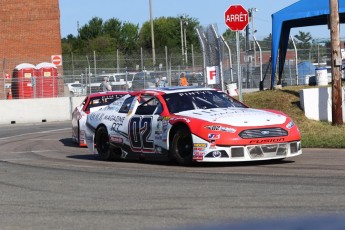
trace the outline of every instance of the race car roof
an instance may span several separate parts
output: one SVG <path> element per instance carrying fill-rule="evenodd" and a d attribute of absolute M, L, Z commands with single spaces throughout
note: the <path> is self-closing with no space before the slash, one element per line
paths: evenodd
<path fill-rule="evenodd" d="M 210 90 L 215 90 L 217 89 L 201 87 L 193 86 L 175 86 L 173 87 L 165 87 L 152 89 L 148 89 L 139 91 L 137 91 L 141 93 L 146 92 L 159 92 L 167 94 L 179 92 L 199 91 Z"/>
<path fill-rule="evenodd" d="M 113 95 L 123 95 L 128 94 L 128 91 L 109 91 L 105 92 L 100 92 L 92 93 L 88 96 L 91 98 L 100 96 Z"/>

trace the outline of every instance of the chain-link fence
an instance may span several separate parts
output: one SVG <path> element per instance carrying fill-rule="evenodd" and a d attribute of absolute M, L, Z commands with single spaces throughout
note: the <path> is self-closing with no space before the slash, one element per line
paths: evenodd
<path fill-rule="evenodd" d="M 156 54 L 153 61 L 151 53 L 140 50 L 133 54 L 123 54 L 119 52 L 112 54 L 99 54 L 95 52 L 86 55 L 72 54 L 63 56 L 63 67 L 57 67 L 57 73 L 48 74 L 44 72 L 39 75 L 37 71 L 30 74 L 26 73 L 16 74 L 14 68 L 26 61 L 20 60 L 4 59 L 0 67 L 2 74 L 0 78 L 0 99 L 32 98 L 71 96 L 81 96 L 100 91 L 100 85 L 104 77 L 108 78 L 114 90 L 135 90 L 145 88 L 156 87 L 157 79 L 163 79 L 166 86 L 178 86 L 180 73 L 185 72 L 190 85 L 199 86 L 207 86 L 222 89 L 226 89 L 229 84 L 242 82 L 242 88 L 260 88 L 260 81 L 264 88 L 271 88 L 271 76 L 270 47 L 261 47 L 260 52 L 257 46 L 248 51 L 241 49 L 239 57 L 236 52 L 236 40 L 226 40 L 217 34 L 217 28 L 210 26 L 198 29 L 198 32 L 202 50 L 194 50 L 192 45 L 189 45 L 189 57 L 179 54 L 169 53 L 169 49 L 165 46 L 165 52 Z M 295 50 L 288 50 L 282 81 L 283 85 L 308 84 L 309 77 L 315 73 L 315 66 L 311 65 L 316 61 L 323 64 L 329 60 L 330 50 L 313 47 L 306 50 L 298 50 L 298 56 L 305 59 L 298 58 L 297 64 Z M 206 71 L 207 66 L 216 66 L 221 77 L 216 84 L 207 84 Z M 312 64 L 304 68 L 301 73 L 298 64 L 304 61 Z M 246 42 L 240 39 L 240 47 Z"/>

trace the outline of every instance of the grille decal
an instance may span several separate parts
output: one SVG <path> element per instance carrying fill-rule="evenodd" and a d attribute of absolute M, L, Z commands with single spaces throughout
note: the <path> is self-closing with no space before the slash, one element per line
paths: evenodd
<path fill-rule="evenodd" d="M 288 134 L 289 133 L 285 130 L 281 128 L 266 128 L 264 129 L 253 129 L 245 130 L 239 133 L 239 136 L 244 139 L 259 138 L 276 137 L 287 136 Z"/>

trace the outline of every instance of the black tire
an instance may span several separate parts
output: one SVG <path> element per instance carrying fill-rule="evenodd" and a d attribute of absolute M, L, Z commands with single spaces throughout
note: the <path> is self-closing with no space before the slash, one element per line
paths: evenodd
<path fill-rule="evenodd" d="M 284 163 L 285 158 L 281 158 L 279 159 L 274 159 L 270 161 L 275 164 Z"/>
<path fill-rule="evenodd" d="M 101 127 L 97 129 L 96 133 L 95 142 L 98 155 L 100 159 L 105 161 L 107 160 L 111 160 L 112 156 L 110 149 L 110 145 L 108 132 L 106 128 L 107 127 L 102 126 Z"/>
<path fill-rule="evenodd" d="M 193 143 L 191 134 L 188 128 L 184 127 L 182 127 L 178 129 L 174 135 L 172 140 L 170 152 L 173 159 L 177 161 L 177 163 L 184 166 L 188 166 L 192 164 L 193 162 Z"/>

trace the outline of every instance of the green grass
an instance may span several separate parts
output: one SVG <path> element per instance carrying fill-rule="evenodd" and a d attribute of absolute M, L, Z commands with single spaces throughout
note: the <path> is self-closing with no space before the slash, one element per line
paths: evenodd
<path fill-rule="evenodd" d="M 345 124 L 340 127 L 334 126 L 329 122 L 311 120 L 305 117 L 304 112 L 300 107 L 299 91 L 305 87 L 299 86 L 294 87 L 284 87 L 280 90 L 268 90 L 244 94 L 243 95 L 243 103 L 253 108 L 262 108 L 279 110 L 291 117 L 298 126 L 301 133 L 302 143 L 302 147 L 315 148 L 345 148 Z"/>

